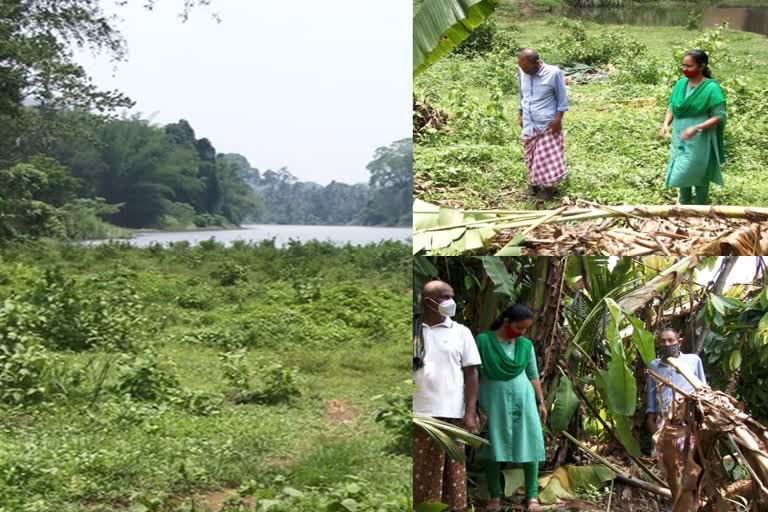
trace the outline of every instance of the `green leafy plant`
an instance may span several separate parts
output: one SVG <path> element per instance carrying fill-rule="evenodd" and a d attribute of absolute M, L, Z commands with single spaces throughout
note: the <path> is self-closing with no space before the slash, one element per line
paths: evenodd
<path fill-rule="evenodd" d="M 563 65 L 571 65 L 580 63 L 597 66 L 626 61 L 633 61 L 647 52 L 647 48 L 622 30 L 611 30 L 597 34 L 593 34 L 587 31 L 582 22 L 570 20 L 563 20 L 560 25 L 564 32 L 555 42 L 555 46 L 561 56 Z"/>
<path fill-rule="evenodd" d="M 262 379 L 263 385 L 252 394 L 251 400 L 259 403 L 263 403 L 272 405 L 282 403 L 290 403 L 301 394 L 302 379 L 297 368 L 287 368 L 279 364 L 274 364 L 266 369 L 266 371 Z"/>
<path fill-rule="evenodd" d="M 158 360 L 157 355 L 150 351 L 146 351 L 140 354 L 128 356 L 119 361 L 117 367 L 117 381 L 113 388 L 115 393 L 127 395 L 136 400 L 155 401 L 169 399 L 180 387 L 176 376 Z"/>
<path fill-rule="evenodd" d="M 234 286 L 240 283 L 248 282 L 248 273 L 246 268 L 236 263 L 229 261 L 225 261 L 214 271 L 213 275 L 219 282 L 223 286 Z"/>
<path fill-rule="evenodd" d="M 0 402 L 15 404 L 26 404 L 40 402 L 45 398 L 48 388 L 46 376 L 51 364 L 51 359 L 42 346 L 41 338 L 34 333 L 33 325 L 35 314 L 32 308 L 13 299 L 6 299 L 0 306 Z"/>
<path fill-rule="evenodd" d="M 389 394 L 383 397 L 374 397 L 375 400 L 384 400 L 384 405 L 380 407 L 376 415 L 375 420 L 380 423 L 389 431 L 394 435 L 394 447 L 396 451 L 404 453 L 410 453 L 412 449 L 412 439 L 413 423 L 412 419 L 413 403 L 413 394 L 410 386 L 404 388 L 399 392 Z"/>

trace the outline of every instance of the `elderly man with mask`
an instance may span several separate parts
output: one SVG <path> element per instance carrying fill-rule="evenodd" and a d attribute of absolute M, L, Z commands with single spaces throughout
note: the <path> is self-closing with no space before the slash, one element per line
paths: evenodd
<path fill-rule="evenodd" d="M 414 326 L 414 345 L 413 364 L 415 388 L 413 396 L 413 415 L 435 418 L 461 426 L 471 432 L 477 432 L 476 408 L 479 380 L 477 368 L 481 361 L 475 341 L 469 329 L 451 319 L 456 310 L 452 289 L 446 282 L 432 280 L 423 287 L 421 300 L 423 316 Z M 414 504 L 429 502 L 440 502 L 448 505 L 451 511 L 461 511 L 467 507 L 466 469 L 464 464 L 449 458 L 435 442 L 420 428 L 413 428 L 413 492 Z"/>
<path fill-rule="evenodd" d="M 563 71 L 556 66 L 545 64 L 534 49 L 523 49 L 518 55 L 520 99 L 519 110 L 519 124 L 522 129 L 525 159 L 528 173 L 528 193 L 542 200 L 550 199 L 557 193 L 556 186 L 567 176 L 562 125 L 563 117 L 569 106 Z"/>
<path fill-rule="evenodd" d="M 671 328 L 665 328 L 658 336 L 656 347 L 658 357 L 649 363 L 649 369 L 653 371 L 678 388 L 686 392 L 694 391 L 693 385 L 671 365 L 667 363 L 667 358 L 675 358 L 681 366 L 685 367 L 705 385 L 706 381 L 702 362 L 698 355 L 682 353 L 680 349 L 680 338 L 678 332 Z M 663 439 L 654 438 L 657 442 L 664 446 L 670 445 L 671 450 L 662 450 L 657 443 L 656 454 L 662 470 L 665 475 L 674 499 L 680 489 L 680 483 L 678 479 L 677 470 L 682 462 L 682 457 L 685 441 L 684 437 L 672 438 L 669 434 Z M 647 398 L 647 428 L 651 434 L 656 434 L 660 425 L 660 420 L 669 410 L 673 397 L 673 390 L 668 386 L 657 382 L 652 376 L 648 375 L 646 388 Z M 692 438 L 692 447 L 695 446 L 695 438 Z"/>

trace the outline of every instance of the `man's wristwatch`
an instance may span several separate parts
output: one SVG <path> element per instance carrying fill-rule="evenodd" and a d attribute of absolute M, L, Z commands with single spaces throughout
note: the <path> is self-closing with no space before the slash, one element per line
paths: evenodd
<path fill-rule="evenodd" d="M 538 406 L 542 404 L 544 402 L 537 397 L 536 400 L 536 405 Z"/>

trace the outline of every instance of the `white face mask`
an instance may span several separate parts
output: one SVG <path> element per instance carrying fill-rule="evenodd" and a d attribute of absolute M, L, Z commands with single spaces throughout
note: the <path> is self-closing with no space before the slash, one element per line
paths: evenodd
<path fill-rule="evenodd" d="M 439 305 L 437 310 L 441 315 L 449 317 L 453 317 L 455 314 L 457 305 L 453 299 L 449 299 L 442 302 L 438 303 L 432 299 L 427 299 Z"/>

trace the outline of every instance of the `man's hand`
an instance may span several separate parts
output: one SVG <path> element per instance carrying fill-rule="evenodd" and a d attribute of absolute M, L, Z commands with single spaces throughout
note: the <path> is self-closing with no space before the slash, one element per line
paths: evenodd
<path fill-rule="evenodd" d="M 467 411 L 464 416 L 463 421 L 465 429 L 469 432 L 474 434 L 478 433 L 477 418 L 477 414 L 473 411 Z"/>
<path fill-rule="evenodd" d="M 543 403 L 538 406 L 538 410 L 542 423 L 546 423 L 547 422 L 548 414 L 546 406 L 544 403 Z"/>
<path fill-rule="evenodd" d="M 661 128 L 659 133 L 660 137 L 664 138 L 668 138 L 669 134 L 669 126 L 665 124 L 663 124 Z"/>
<path fill-rule="evenodd" d="M 646 427 L 648 431 L 651 435 L 655 434 L 657 430 L 656 419 L 656 414 L 652 413 L 648 413 L 646 421 Z"/>
<path fill-rule="evenodd" d="M 556 118 L 549 124 L 548 129 L 554 133 L 558 132 L 562 130 L 562 119 L 560 118 Z"/>

